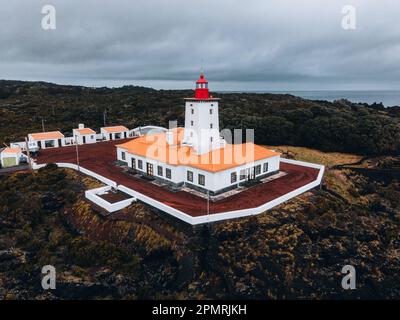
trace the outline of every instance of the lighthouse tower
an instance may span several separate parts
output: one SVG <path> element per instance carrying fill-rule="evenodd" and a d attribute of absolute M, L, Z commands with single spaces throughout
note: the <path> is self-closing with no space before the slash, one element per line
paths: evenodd
<path fill-rule="evenodd" d="M 196 82 L 195 96 L 191 98 L 185 98 L 185 126 L 183 144 L 186 145 L 191 146 L 196 153 L 202 154 L 225 146 L 225 142 L 220 136 L 219 126 L 218 103 L 219 99 L 209 95 L 208 82 L 205 78 L 202 72 L 199 79 Z"/>

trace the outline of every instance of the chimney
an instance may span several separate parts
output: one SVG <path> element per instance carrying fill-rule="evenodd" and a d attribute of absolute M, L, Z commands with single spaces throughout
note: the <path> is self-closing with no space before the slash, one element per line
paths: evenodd
<path fill-rule="evenodd" d="M 83 129 L 84 128 L 84 124 L 79 124 L 78 127 L 78 129 Z"/>
<path fill-rule="evenodd" d="M 167 131 L 166 134 L 166 140 L 167 144 L 172 145 L 174 144 L 174 140 L 173 133 L 172 131 Z"/>

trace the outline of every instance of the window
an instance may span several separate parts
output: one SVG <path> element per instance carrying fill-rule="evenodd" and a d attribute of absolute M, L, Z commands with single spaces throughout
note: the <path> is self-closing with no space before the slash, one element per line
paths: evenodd
<path fill-rule="evenodd" d="M 210 129 L 212 129 L 213 128 L 213 124 L 211 122 L 210 124 Z"/>
<path fill-rule="evenodd" d="M 126 156 L 125 152 L 121 152 L 121 156 L 122 160 L 126 160 Z"/>
<path fill-rule="evenodd" d="M 157 168 L 157 172 L 159 176 L 163 176 L 163 167 L 162 166 L 158 166 Z"/>
<path fill-rule="evenodd" d="M 194 114 L 194 109 L 191 109 L 191 114 Z"/>
<path fill-rule="evenodd" d="M 193 172 L 191 171 L 187 171 L 187 180 L 191 182 L 193 182 Z"/>
<path fill-rule="evenodd" d="M 255 175 L 259 175 L 261 172 L 261 165 L 257 165 L 256 167 L 255 165 Z"/>
<path fill-rule="evenodd" d="M 213 110 L 211 108 L 210 111 L 210 116 L 212 114 Z"/>
<path fill-rule="evenodd" d="M 213 137 L 210 137 L 210 142 L 213 142 Z"/>
<path fill-rule="evenodd" d="M 212 103 L 211 106 L 214 106 Z"/>
<path fill-rule="evenodd" d="M 193 137 L 193 131 L 190 132 L 190 137 Z"/>
<path fill-rule="evenodd" d="M 237 173 L 236 172 L 232 172 L 231 175 L 231 183 L 235 183 L 237 180 Z"/>
<path fill-rule="evenodd" d="M 246 177 L 246 171 L 244 170 L 240 170 L 240 180 L 244 180 Z"/>
<path fill-rule="evenodd" d="M 263 172 L 267 172 L 268 170 L 268 163 L 269 162 L 263 164 Z"/>
<path fill-rule="evenodd" d="M 191 122 L 191 126 L 193 126 L 194 122 L 192 120 Z"/>
<path fill-rule="evenodd" d="M 48 140 L 46 141 L 45 142 L 45 147 L 48 148 L 55 147 L 55 141 L 53 140 Z"/>
<path fill-rule="evenodd" d="M 166 178 L 171 179 L 171 169 L 166 168 L 165 172 L 166 170 Z"/>
<path fill-rule="evenodd" d="M 142 160 L 138 160 L 138 167 L 139 169 L 143 169 L 143 161 Z"/>
<path fill-rule="evenodd" d="M 198 177 L 198 184 L 204 186 L 205 184 L 205 176 L 201 174 L 199 174 Z"/>
<path fill-rule="evenodd" d="M 155 175 L 154 174 L 153 169 L 153 164 L 147 162 L 146 165 L 146 173 L 151 176 Z"/>
<path fill-rule="evenodd" d="M 89 137 L 92 139 L 94 139 L 94 136 L 92 135 Z"/>

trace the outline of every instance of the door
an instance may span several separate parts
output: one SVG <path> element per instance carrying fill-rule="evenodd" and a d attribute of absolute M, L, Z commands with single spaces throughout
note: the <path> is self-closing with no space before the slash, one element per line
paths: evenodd
<path fill-rule="evenodd" d="M 38 145 L 39 149 L 42 149 L 42 142 L 40 141 L 38 141 Z"/>
<path fill-rule="evenodd" d="M 112 140 L 112 134 L 110 132 L 109 136 L 109 140 Z"/>
<path fill-rule="evenodd" d="M 87 143 L 86 142 L 86 137 L 84 135 L 82 138 L 83 140 L 83 144 Z"/>
<path fill-rule="evenodd" d="M 148 175 L 153 176 L 153 165 L 151 163 L 147 163 L 146 166 L 147 171 L 146 169 L 146 171 Z"/>
<path fill-rule="evenodd" d="M 132 158 L 131 161 L 131 167 L 134 169 L 136 169 L 136 162 L 134 158 Z"/>
<path fill-rule="evenodd" d="M 251 180 L 255 179 L 255 167 L 252 167 L 250 171 L 251 173 L 250 174 L 250 178 Z"/>
<path fill-rule="evenodd" d="M 58 147 L 61 147 L 62 145 L 62 141 L 60 138 L 58 141 Z"/>
<path fill-rule="evenodd" d="M 3 158 L 2 163 L 3 161 L 3 167 L 5 168 L 15 166 L 17 165 L 17 159 L 13 157 L 5 157 L 7 158 Z"/>
<path fill-rule="evenodd" d="M 247 168 L 246 171 L 246 180 L 253 180 L 255 177 L 255 171 L 254 167 L 252 168 Z"/>

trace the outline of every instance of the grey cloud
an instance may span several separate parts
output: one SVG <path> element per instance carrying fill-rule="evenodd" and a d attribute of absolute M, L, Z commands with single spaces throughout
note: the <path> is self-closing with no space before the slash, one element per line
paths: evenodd
<path fill-rule="evenodd" d="M 215 82 L 216 88 L 224 90 L 243 88 L 248 89 L 268 88 L 281 90 L 292 89 L 312 90 L 330 88 L 358 88 L 362 86 L 391 89 L 399 85 L 400 27 L 396 0 L 341 0 L 331 1 L 309 0 L 255 0 L 245 1 L 223 0 L 215 1 L 153 0 L 139 1 L 117 0 L 112 1 L 98 0 L 8 1 L 2 0 L 0 15 L 0 78 L 40 80 L 85 84 L 144 84 L 162 87 L 188 87 L 200 69 L 202 59 L 208 77 Z M 51 3 L 57 8 L 57 31 L 43 31 L 40 26 L 42 5 Z M 357 10 L 357 31 L 345 31 L 340 27 L 342 6 L 353 4 Z"/>

